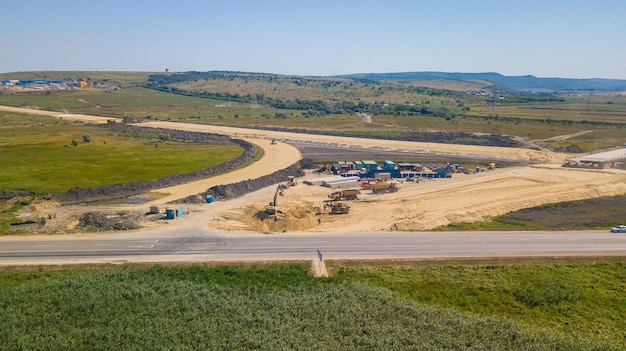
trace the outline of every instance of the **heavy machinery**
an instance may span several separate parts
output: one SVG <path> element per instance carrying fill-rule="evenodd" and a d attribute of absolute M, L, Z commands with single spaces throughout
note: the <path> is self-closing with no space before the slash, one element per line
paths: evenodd
<path fill-rule="evenodd" d="M 331 192 L 327 197 L 331 200 L 354 200 L 358 199 L 358 195 L 362 193 L 358 190 L 354 189 L 344 189 L 346 190 L 342 190 Z"/>
<path fill-rule="evenodd" d="M 324 209 L 329 209 L 331 214 L 348 214 L 350 210 L 350 205 L 345 202 L 339 201 L 330 201 L 324 203 Z"/>
<path fill-rule="evenodd" d="M 400 188 L 399 184 L 393 183 L 383 182 L 379 182 L 377 183 L 371 184 L 372 193 L 376 194 L 385 193 L 390 193 L 397 192 Z"/>
<path fill-rule="evenodd" d="M 266 208 L 265 212 L 269 215 L 275 215 L 279 211 L 276 209 L 277 203 L 277 199 L 279 195 L 283 196 L 284 195 L 282 191 L 283 187 L 282 185 L 278 185 L 278 186 L 274 195 L 273 202 L 270 202 Z"/>
<path fill-rule="evenodd" d="M 298 180 L 293 176 L 288 176 L 287 186 L 294 186 L 298 184 Z"/>

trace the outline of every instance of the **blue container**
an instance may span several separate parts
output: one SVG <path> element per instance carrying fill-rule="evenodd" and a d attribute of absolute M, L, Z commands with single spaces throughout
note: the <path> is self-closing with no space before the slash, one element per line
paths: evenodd
<path fill-rule="evenodd" d="M 206 202 L 208 203 L 212 203 L 216 201 L 216 199 L 214 195 L 207 195 L 206 198 Z"/>
<path fill-rule="evenodd" d="M 166 209 L 166 218 L 169 219 L 175 219 L 175 210 L 173 209 Z"/>

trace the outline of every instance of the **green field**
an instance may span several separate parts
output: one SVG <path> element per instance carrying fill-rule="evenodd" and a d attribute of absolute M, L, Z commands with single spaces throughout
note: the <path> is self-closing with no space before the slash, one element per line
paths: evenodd
<path fill-rule="evenodd" d="M 0 162 L 3 166 L 0 172 L 0 190 L 24 190 L 38 194 L 61 193 L 75 186 L 86 187 L 96 187 L 107 184 L 130 182 L 142 180 L 154 180 L 176 173 L 186 173 L 201 169 L 212 167 L 238 157 L 243 151 L 238 145 L 201 145 L 158 139 L 156 135 L 151 138 L 135 138 L 131 136 L 115 135 L 103 129 L 82 125 L 78 125 L 49 117 L 25 115 L 0 112 Z"/>
<path fill-rule="evenodd" d="M 624 284 L 626 269 L 623 263 L 574 265 L 404 266 L 397 267 L 339 266 L 334 278 L 318 279 L 306 275 L 307 265 L 278 265 L 242 267 L 231 266 L 149 267 L 113 267 L 102 269 L 21 273 L 7 272 L 0 274 L 0 350 L 110 350 L 114 349 L 135 350 L 295 350 L 586 350 L 623 350 L 626 346 L 624 335 Z"/>

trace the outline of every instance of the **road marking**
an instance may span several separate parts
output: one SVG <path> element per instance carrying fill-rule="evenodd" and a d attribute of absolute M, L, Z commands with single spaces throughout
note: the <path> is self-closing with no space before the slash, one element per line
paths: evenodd
<path fill-rule="evenodd" d="M 152 248 L 158 243 L 158 240 L 155 240 L 154 244 L 153 244 L 149 247 Z"/>

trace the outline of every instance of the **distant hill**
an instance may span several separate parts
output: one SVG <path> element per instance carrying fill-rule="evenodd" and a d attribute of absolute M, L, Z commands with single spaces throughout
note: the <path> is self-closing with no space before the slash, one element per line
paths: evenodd
<path fill-rule="evenodd" d="M 375 81 L 394 80 L 398 81 L 435 80 L 472 81 L 480 80 L 493 82 L 497 86 L 505 87 L 513 90 L 532 91 L 626 91 L 626 80 L 593 78 L 589 79 L 555 78 L 539 78 L 531 75 L 519 76 L 505 76 L 501 74 L 492 72 L 480 73 L 457 73 L 435 72 L 404 72 L 402 73 L 370 73 L 341 75 L 336 77 L 347 78 L 357 80 L 366 80 Z"/>

